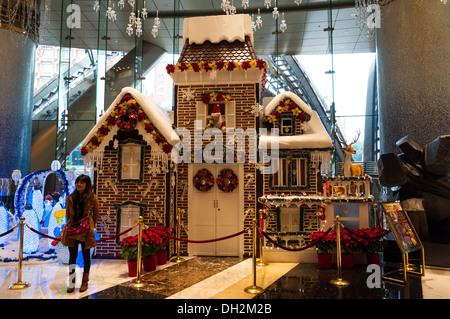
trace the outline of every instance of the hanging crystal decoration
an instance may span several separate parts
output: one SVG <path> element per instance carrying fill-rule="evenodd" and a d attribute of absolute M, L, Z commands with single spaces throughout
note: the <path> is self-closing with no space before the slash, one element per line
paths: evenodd
<path fill-rule="evenodd" d="M 279 14 L 277 6 L 276 0 L 275 0 L 275 4 L 272 14 L 274 19 L 277 19 L 279 16 Z"/>
<path fill-rule="evenodd" d="M 300 5 L 302 2 L 302 0 L 294 0 L 294 2 L 298 5 Z"/>
<path fill-rule="evenodd" d="M 251 29 L 253 32 L 256 31 L 257 27 L 256 24 L 254 20 L 254 14 L 252 14 L 251 21 Z"/>
<path fill-rule="evenodd" d="M 265 0 L 264 2 L 264 6 L 265 5 L 267 9 L 269 9 L 271 5 L 271 0 Z"/>
<path fill-rule="evenodd" d="M 132 36 L 134 31 L 132 24 L 129 23 L 127 29 L 126 27 L 126 32 L 128 36 Z"/>
<path fill-rule="evenodd" d="M 142 9 L 141 15 L 143 20 L 145 20 L 147 18 L 148 14 L 148 12 L 146 7 L 146 3 L 144 0 L 144 7 Z"/>
<path fill-rule="evenodd" d="M 116 13 L 114 9 L 114 5 L 113 3 L 111 8 L 111 0 L 109 0 L 109 2 L 106 14 L 108 18 L 109 19 L 113 21 L 117 20 L 115 19 L 117 18 Z"/>
<path fill-rule="evenodd" d="M 93 6 L 95 12 L 98 12 L 100 8 L 99 0 L 95 0 L 94 4 L 94 8 Z"/>
<path fill-rule="evenodd" d="M 283 34 L 287 29 L 287 25 L 286 22 L 284 18 L 284 11 L 282 14 L 282 20 L 280 25 L 280 29 Z"/>
<path fill-rule="evenodd" d="M 136 0 L 128 0 L 128 4 L 134 9 L 135 1 Z"/>
<path fill-rule="evenodd" d="M 259 7 L 258 10 L 258 14 L 256 22 L 256 25 L 258 29 L 262 27 L 262 22 L 263 22 L 261 18 L 260 11 Z"/>
<path fill-rule="evenodd" d="M 230 1 L 228 0 L 222 0 L 222 2 L 221 7 L 226 14 L 228 14 L 230 6 Z"/>
<path fill-rule="evenodd" d="M 117 4 L 120 9 L 122 10 L 124 8 L 125 4 L 125 0 L 119 0 Z"/>
<path fill-rule="evenodd" d="M 152 32 L 151 32 L 154 38 L 155 37 L 156 39 L 157 34 L 158 36 L 160 24 L 160 20 L 158 16 L 159 12 L 157 10 L 157 14 L 154 20 L 154 24 L 152 30 Z"/>
<path fill-rule="evenodd" d="M 131 25 L 134 26 L 136 21 L 136 16 L 134 11 L 133 10 L 130 14 L 129 21 L 129 23 L 133 24 Z"/>
<path fill-rule="evenodd" d="M 138 10 L 138 16 L 137 16 L 135 24 L 136 24 L 136 35 L 137 37 L 141 37 L 143 32 L 142 31 L 142 24 L 140 16 L 140 12 Z"/>
<path fill-rule="evenodd" d="M 236 13 L 236 7 L 234 5 L 234 0 L 232 0 L 232 4 L 230 8 L 229 9 L 229 14 L 231 15 L 235 15 Z"/>
<path fill-rule="evenodd" d="M 242 7 L 245 9 L 247 9 L 249 5 L 249 0 L 242 0 Z"/>

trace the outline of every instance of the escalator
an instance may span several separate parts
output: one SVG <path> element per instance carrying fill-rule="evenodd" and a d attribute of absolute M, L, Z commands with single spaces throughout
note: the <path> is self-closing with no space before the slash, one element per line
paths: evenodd
<path fill-rule="evenodd" d="M 64 81 L 57 77 L 36 93 L 33 108 L 33 120 L 30 167 L 30 172 L 49 168 L 52 161 L 56 159 L 63 164 L 67 157 L 82 141 L 96 123 L 95 105 L 96 101 L 96 67 L 92 63 L 88 66 L 84 60 L 70 69 L 71 75 L 64 73 Z M 156 64 L 166 51 L 155 45 L 144 41 L 141 49 L 143 53 L 136 56 L 136 49 L 132 50 L 106 71 L 105 79 L 106 83 L 104 103 L 106 110 L 125 86 L 134 86 L 135 80 L 135 61 L 140 58 L 142 62 L 142 75 Z M 60 121 L 60 127 L 57 129 L 59 103 L 67 103 L 67 112 Z M 59 98 L 59 94 L 68 93 L 63 102 Z M 57 92 L 61 86 L 61 92 Z"/>

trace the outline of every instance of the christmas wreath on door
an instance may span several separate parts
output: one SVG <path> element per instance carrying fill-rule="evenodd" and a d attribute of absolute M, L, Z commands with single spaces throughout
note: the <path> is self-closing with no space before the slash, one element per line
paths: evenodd
<path fill-rule="evenodd" d="M 228 193 L 233 191 L 238 185 L 238 179 L 236 174 L 230 169 L 224 169 L 220 171 L 220 173 L 217 178 L 216 181 L 218 188 L 224 192 Z"/>
<path fill-rule="evenodd" d="M 196 174 L 193 179 L 193 182 L 196 189 L 202 192 L 207 192 L 214 186 L 215 180 L 212 174 L 206 169 L 200 169 Z"/>

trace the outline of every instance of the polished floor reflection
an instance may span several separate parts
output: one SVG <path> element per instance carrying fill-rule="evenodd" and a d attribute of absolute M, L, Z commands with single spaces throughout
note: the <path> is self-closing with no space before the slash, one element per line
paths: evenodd
<path fill-rule="evenodd" d="M 252 260 L 229 257 L 193 257 L 180 264 L 170 263 L 158 266 L 156 271 L 143 273 L 141 278 L 145 285 L 138 290 L 129 286 L 136 279 L 128 276 L 126 261 L 118 259 L 93 259 L 89 287 L 86 292 L 81 293 L 76 289 L 74 293 L 68 294 L 66 290 L 68 274 L 68 266 L 55 261 L 25 261 L 23 269 L 22 279 L 32 285 L 28 288 L 16 291 L 8 290 L 9 286 L 17 281 L 17 263 L 0 263 L 0 299 L 76 299 L 80 298 L 91 299 L 255 299 L 259 300 L 282 299 L 434 299 L 450 299 L 450 268 L 427 267 L 425 277 L 408 277 L 407 285 L 399 285 L 381 281 L 380 288 L 369 288 L 366 282 L 369 275 L 364 266 L 358 265 L 353 269 L 343 270 L 343 278 L 351 283 L 347 288 L 337 288 L 328 282 L 338 274 L 335 268 L 327 270 L 319 269 L 316 264 L 282 263 L 272 263 L 265 267 L 257 267 L 257 283 L 265 289 L 264 293 L 257 295 L 248 294 L 243 290 L 252 283 Z M 82 269 L 77 270 L 77 288 L 80 285 Z"/>

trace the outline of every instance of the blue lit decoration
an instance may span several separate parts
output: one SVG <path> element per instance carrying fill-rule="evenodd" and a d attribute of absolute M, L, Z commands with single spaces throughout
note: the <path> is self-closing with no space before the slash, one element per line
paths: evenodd
<path fill-rule="evenodd" d="M 63 181 L 64 187 L 63 198 L 68 195 L 69 190 L 68 188 L 69 184 L 66 177 L 66 174 L 63 170 L 59 169 L 57 171 L 47 170 L 40 170 L 32 173 L 23 178 L 22 182 L 17 189 L 14 198 L 14 205 L 16 213 L 16 218 L 21 217 L 28 201 L 28 197 L 29 189 L 32 183 L 34 184 L 36 179 L 42 183 L 42 185 L 45 185 L 46 178 L 51 174 L 54 173 Z M 62 204 L 65 205 L 65 203 Z"/>
<path fill-rule="evenodd" d="M 43 217 L 44 207 L 43 199 L 43 195 L 41 191 L 39 186 L 35 185 L 33 189 L 31 199 L 32 197 L 31 204 L 33 208 L 37 214 L 38 218 L 38 221 L 41 222 Z"/>
<path fill-rule="evenodd" d="M 53 205 L 54 199 L 50 196 L 46 196 L 44 202 L 44 208 L 42 220 L 44 221 L 44 225 L 43 225 L 46 229 L 48 226 L 49 220 L 53 209 Z"/>
<path fill-rule="evenodd" d="M 2 234 L 6 232 L 10 229 L 9 226 L 9 214 L 3 202 L 0 202 L 0 234 Z M 0 246 L 6 245 L 5 244 L 8 238 L 7 234 L 6 236 L 4 236 L 0 237 Z"/>
<path fill-rule="evenodd" d="M 56 237 L 60 234 L 61 224 L 66 224 L 66 220 L 65 215 L 63 221 L 60 220 L 60 224 L 58 221 L 59 218 L 54 215 L 59 211 L 63 210 L 61 203 L 58 201 L 55 206 L 54 205 L 51 214 L 50 212 L 48 226 L 47 230 L 49 235 L 49 236 L 53 236 Z M 52 239 L 47 238 L 48 246 L 51 251 L 53 248 L 52 244 L 51 246 Z M 57 234 L 56 236 L 54 235 Z"/>
<path fill-rule="evenodd" d="M 31 230 L 26 226 L 24 227 L 23 248 L 23 253 L 30 254 L 34 253 L 38 250 L 39 242 L 39 235 Z M 37 230 L 39 226 L 38 218 L 36 213 L 31 205 L 27 204 L 25 207 L 25 210 L 22 215 L 25 219 L 25 223 L 32 228 Z"/>

